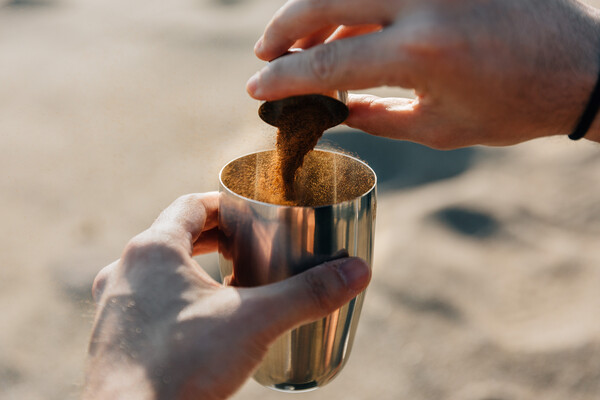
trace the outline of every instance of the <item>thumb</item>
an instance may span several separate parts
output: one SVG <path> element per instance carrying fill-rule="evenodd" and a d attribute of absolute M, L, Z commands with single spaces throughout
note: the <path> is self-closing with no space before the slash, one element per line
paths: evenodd
<path fill-rule="evenodd" d="M 253 289 L 255 293 L 261 300 L 263 310 L 269 310 L 263 314 L 268 316 L 263 329 L 276 337 L 297 326 L 324 317 L 344 305 L 366 288 L 370 280 L 371 274 L 370 267 L 362 260 L 358 258 L 343 258 L 320 265 L 286 280 L 273 284 Z"/>
<path fill-rule="evenodd" d="M 419 101 L 415 99 L 399 98 L 380 98 L 376 96 L 369 95 L 351 94 L 348 100 L 348 106 L 350 110 L 349 116 L 344 123 L 350 127 L 362 130 L 373 135 L 397 139 L 417 141 L 420 139 L 420 132 L 423 131 L 423 125 L 427 122 L 426 115 L 422 111 L 422 106 Z"/>
<path fill-rule="evenodd" d="M 361 130 L 370 134 L 400 140 L 406 140 L 422 144 L 435 149 L 446 150 L 469 146 L 482 143 L 481 133 L 479 129 L 469 129 L 468 119 L 458 117 L 456 112 L 448 118 L 449 112 L 438 105 L 440 103 L 422 102 L 420 98 L 416 99 L 396 98 L 380 98 L 376 96 L 353 94 L 348 98 L 349 116 L 344 123 L 350 127 Z"/>

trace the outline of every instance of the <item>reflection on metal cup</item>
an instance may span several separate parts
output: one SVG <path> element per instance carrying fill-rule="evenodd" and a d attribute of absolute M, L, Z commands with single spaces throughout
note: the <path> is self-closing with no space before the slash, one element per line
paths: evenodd
<path fill-rule="evenodd" d="M 360 257 L 372 266 L 372 257 L 376 204 L 376 177 L 371 168 L 360 160 L 340 153 L 315 149 L 306 156 L 302 169 L 312 181 L 311 190 L 327 191 L 326 204 L 310 207 L 268 204 L 254 199 L 258 196 L 253 191 L 261 174 L 260 170 L 274 155 L 274 151 L 264 151 L 243 156 L 228 163 L 220 172 L 219 226 L 221 236 L 219 243 L 219 265 L 224 284 L 246 287 L 263 285 L 279 281 L 302 272 L 325 261 L 347 255 Z M 283 391 L 305 391 L 315 389 L 328 383 L 343 367 L 349 356 L 365 293 L 363 292 L 350 302 L 321 320 L 301 326 L 284 334 L 270 348 L 263 362 L 254 375 L 254 379 L 264 386 Z M 327 169 L 328 173 L 309 175 L 319 169 Z"/>

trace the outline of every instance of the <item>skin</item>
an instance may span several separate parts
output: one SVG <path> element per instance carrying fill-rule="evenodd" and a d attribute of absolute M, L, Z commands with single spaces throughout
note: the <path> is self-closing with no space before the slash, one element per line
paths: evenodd
<path fill-rule="evenodd" d="M 260 100 L 273 100 L 293 95 L 324 92 L 333 89 L 356 90 L 383 86 L 400 87 L 415 90 L 416 99 L 382 98 L 360 94 L 351 95 L 349 101 L 350 115 L 345 124 L 375 135 L 417 142 L 439 149 L 449 149 L 479 144 L 499 146 L 513 144 L 543 136 L 568 134 L 572 132 L 587 103 L 600 69 L 600 22 L 598 10 L 572 0 L 290 0 L 274 15 L 255 47 L 255 55 L 269 63 L 248 81 L 247 88 L 250 95 Z M 600 142 L 600 123 L 596 120 L 585 138 Z M 273 60 L 294 46 L 308 50 Z"/>
<path fill-rule="evenodd" d="M 478 144 L 508 145 L 539 137 L 571 133 L 584 108 L 599 73 L 600 25 L 598 11 L 573 0 L 291 0 L 276 13 L 255 48 L 257 56 L 269 62 L 294 47 L 308 50 L 272 61 L 248 81 L 247 90 L 256 99 L 268 100 L 335 89 L 358 90 L 385 85 L 415 89 L 416 99 L 382 98 L 362 94 L 350 97 L 348 125 L 376 135 L 418 142 L 435 148 L 448 149 Z M 255 288 L 223 287 L 209 277 L 191 256 L 216 250 L 218 205 L 217 193 L 183 196 L 164 211 L 149 229 L 131 240 L 120 259 L 99 272 L 92 292 L 98 304 L 89 350 L 84 399 L 224 399 L 234 393 L 259 365 L 270 343 L 287 330 L 322 317 L 343 305 L 365 288 L 371 276 L 367 264 L 351 257 L 324 264 L 290 279 L 271 285 Z M 600 142 L 600 123 L 596 120 L 585 138 Z"/>
<path fill-rule="evenodd" d="M 212 279 L 194 260 L 191 256 L 217 250 L 218 193 L 184 195 L 162 213 L 150 228 L 130 241 L 120 259 L 102 270 L 94 281 L 93 294 L 97 304 L 97 312 L 89 348 L 88 363 L 83 399 L 225 399 L 235 392 L 251 375 L 265 355 L 269 345 L 280 335 L 292 328 L 325 316 L 349 301 L 366 287 L 370 278 L 370 268 L 357 258 L 347 258 L 317 266 L 302 274 L 275 284 L 254 288 L 224 287 Z"/>

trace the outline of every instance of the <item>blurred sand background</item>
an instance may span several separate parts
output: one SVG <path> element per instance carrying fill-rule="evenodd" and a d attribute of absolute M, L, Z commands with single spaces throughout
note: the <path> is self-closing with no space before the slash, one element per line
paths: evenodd
<path fill-rule="evenodd" d="M 75 399 L 79 395 L 86 349 L 93 316 L 90 286 L 96 271 L 118 257 L 127 240 L 148 226 L 160 211 L 182 193 L 216 190 L 218 169 L 233 157 L 270 145 L 275 131 L 257 119 L 258 103 L 245 95 L 245 80 L 263 64 L 253 56 L 252 47 L 281 0 L 212 0 L 138 1 L 0 0 L 0 215 L 2 234 L 0 257 L 0 399 Z M 309 399 L 587 400 L 600 399 L 600 146 L 561 138 L 544 139 L 506 149 L 473 148 L 443 153 L 410 143 L 392 142 L 340 128 L 326 138 L 369 161 L 377 171 L 381 180 L 373 275 L 351 359 L 341 375 L 324 388 L 307 394 L 283 395 L 249 381 L 234 399 Z M 210 272 L 216 272 L 216 256 L 204 256 L 200 261 Z"/>

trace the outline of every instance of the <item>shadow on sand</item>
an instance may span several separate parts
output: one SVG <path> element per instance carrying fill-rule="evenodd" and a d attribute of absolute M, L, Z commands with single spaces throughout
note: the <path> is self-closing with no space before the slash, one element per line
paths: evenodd
<path fill-rule="evenodd" d="M 1 5 L 0 3 L 0 9 L 4 8 L 9 9 L 24 9 L 45 8 L 56 6 L 56 2 L 53 0 L 10 0 Z"/>
<path fill-rule="evenodd" d="M 458 176 L 472 166 L 478 152 L 477 148 L 466 148 L 449 151 L 436 150 L 411 142 L 394 140 L 372 136 L 356 130 L 347 129 L 327 133 L 320 142 L 321 147 L 342 150 L 356 156 L 370 165 L 377 175 L 379 191 L 385 192 L 393 190 L 410 188 Z M 500 224 L 493 216 L 481 211 L 460 205 L 450 205 L 432 213 L 430 217 L 437 221 L 454 233 L 474 239 L 486 239 L 495 235 L 500 228 Z"/>
<path fill-rule="evenodd" d="M 447 179 L 459 175 L 468 169 L 472 164 L 477 151 L 474 147 L 447 151 L 435 150 L 425 146 L 410 142 L 395 140 L 372 136 L 356 130 L 346 129 L 327 133 L 323 137 L 319 143 L 320 147 L 337 149 L 341 149 L 368 163 L 374 170 L 378 178 L 378 186 L 381 191 L 414 187 L 432 182 Z"/>

